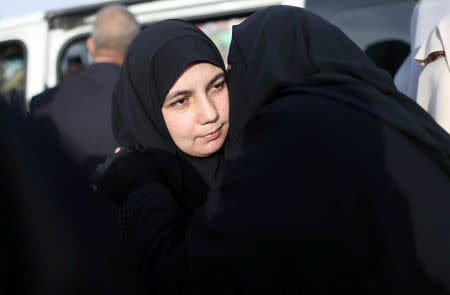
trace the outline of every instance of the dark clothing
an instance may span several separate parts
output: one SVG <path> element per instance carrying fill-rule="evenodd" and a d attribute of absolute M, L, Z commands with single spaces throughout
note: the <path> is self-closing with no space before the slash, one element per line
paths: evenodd
<path fill-rule="evenodd" d="M 188 290 L 195 294 L 327 294 L 342 291 L 346 294 L 448 294 L 442 288 L 442 282 L 449 284 L 450 259 L 448 250 L 450 239 L 446 232 L 449 226 L 450 184 L 444 173 L 422 152 L 420 147 L 409 138 L 365 113 L 326 97 L 300 96 L 293 95 L 282 98 L 264 108 L 248 126 L 242 138 L 241 152 L 232 162 L 228 162 L 220 188 L 209 195 L 207 203 L 197 211 L 192 220 L 183 212 L 169 191 L 160 184 L 151 183 L 136 190 L 122 209 L 123 222 L 128 226 L 129 234 L 138 238 L 132 248 L 139 257 L 150 257 L 137 266 L 151 268 L 153 280 L 144 281 L 154 294 L 183 293 Z"/>
<path fill-rule="evenodd" d="M 133 248 L 137 256 L 150 258 L 139 262 L 138 266 L 152 269 L 153 280 L 144 281 L 154 294 L 183 293 L 188 290 L 195 294 L 327 294 L 342 291 L 346 294 L 447 294 L 442 288 L 442 281 L 449 283 L 450 239 L 446 232 L 449 225 L 450 185 L 447 178 L 412 140 L 365 113 L 327 97 L 299 96 L 287 96 L 265 107 L 248 126 L 240 144 L 242 151 L 232 162 L 228 162 L 220 188 L 209 195 L 207 202 L 191 219 L 186 215 L 166 188 L 160 184 L 152 183 L 135 190 L 121 210 L 122 222 L 128 226 L 128 234 L 137 238 Z"/>
<path fill-rule="evenodd" d="M 379 120 L 349 106 L 321 96 L 291 95 L 279 99 L 259 112 L 244 133 L 241 152 L 232 162 L 228 162 L 220 188 L 209 195 L 207 202 L 194 218 L 187 235 L 187 250 L 192 282 L 206 282 L 192 285 L 195 294 L 331 294 L 341 290 L 345 294 L 446 294 L 441 287 L 444 280 L 449 284 L 449 236 L 445 233 L 449 224 L 450 184 L 445 174 L 424 154 L 416 143 Z"/>
<path fill-rule="evenodd" d="M 53 102 L 53 101 L 58 90 L 61 85 L 59 84 L 54 87 L 46 89 L 41 93 L 33 97 L 32 98 L 29 105 L 29 110 L 31 115 L 36 115 L 39 111 L 41 109 L 45 106 Z"/>
<path fill-rule="evenodd" d="M 319 17 L 303 9 L 286 6 L 277 6 L 259 11 L 234 28 L 229 57 L 231 66 L 229 84 L 232 114 L 239 112 L 240 116 L 231 117 L 231 149 L 220 188 L 209 196 L 203 213 L 197 215 L 191 226 L 188 248 L 190 269 L 202 276 L 207 273 L 211 285 L 202 291 L 222 290 L 226 293 L 286 293 L 329 294 L 338 289 L 351 294 L 428 294 L 441 292 L 439 284 L 445 282 L 450 291 L 450 263 L 436 261 L 449 257 L 450 238 L 443 231 L 450 222 L 450 187 L 450 136 L 419 106 L 397 91 L 389 74 L 375 66 L 361 50 L 337 28 Z"/>
<path fill-rule="evenodd" d="M 240 113 L 231 120 L 233 142 L 220 188 L 210 195 L 203 212 L 196 216 L 191 226 L 188 248 L 190 268 L 198 278 L 208 272 L 209 286 L 201 291 L 224 290 L 223 294 L 242 293 L 329 294 L 339 290 L 346 294 L 427 294 L 443 292 L 440 283 L 445 282 L 450 289 L 450 264 L 438 260 L 449 257 L 450 238 L 443 231 L 450 222 L 450 185 L 450 137 L 423 109 L 397 91 L 389 74 L 375 66 L 361 50 L 337 28 L 319 17 L 303 9 L 286 6 L 276 6 L 257 12 L 235 27 L 229 53 L 231 111 Z"/>
<path fill-rule="evenodd" d="M 388 73 L 378 68 L 337 28 L 315 15 L 302 9 L 284 6 L 261 10 L 234 28 L 229 57 L 229 80 L 231 116 L 229 140 L 227 144 L 226 165 L 220 185 L 209 194 L 206 204 L 197 210 L 192 218 L 183 213 L 168 191 L 155 184 L 150 184 L 135 191 L 124 206 L 129 214 L 138 249 L 151 258 L 143 261 L 158 279 L 157 290 L 162 294 L 178 285 L 180 294 L 185 288 L 195 294 L 330 294 L 341 290 L 345 294 L 447 294 L 450 289 L 449 236 L 446 232 L 450 224 L 449 135 L 422 109 L 397 91 Z"/>
<path fill-rule="evenodd" d="M 118 65 L 111 63 L 94 63 L 81 73 L 64 81 L 59 85 L 46 91 L 42 94 L 33 98 L 30 107 L 32 115 L 38 117 L 49 116 L 56 126 L 62 139 L 68 148 L 72 150 L 78 161 L 91 173 L 99 163 L 103 162 L 106 156 L 113 153 L 117 145 L 113 137 L 111 124 L 112 92 L 120 70 Z"/>
<path fill-rule="evenodd" d="M 371 60 L 380 67 L 386 70 L 394 77 L 400 67 L 411 51 L 410 45 L 404 41 L 396 40 L 388 40 L 375 43 L 368 46 L 364 51 Z"/>
<path fill-rule="evenodd" d="M 122 294 L 119 278 L 117 264 L 119 237 L 118 228 L 114 218 L 115 208 L 110 200 L 98 193 L 93 193 L 87 177 L 65 150 L 55 135 L 56 131 L 53 125 L 46 120 L 37 121 L 31 118 L 22 118 L 10 108 L 0 101 L 0 176 L 2 180 L 0 195 L 2 206 L 1 226 L 2 240 L 0 294 Z"/>

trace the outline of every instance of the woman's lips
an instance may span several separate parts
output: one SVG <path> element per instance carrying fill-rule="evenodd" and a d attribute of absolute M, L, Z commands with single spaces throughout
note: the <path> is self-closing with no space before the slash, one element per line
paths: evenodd
<path fill-rule="evenodd" d="M 203 136 L 200 136 L 203 138 L 210 141 L 217 139 L 220 135 L 221 134 L 221 130 L 222 126 L 220 127 L 214 131 Z"/>

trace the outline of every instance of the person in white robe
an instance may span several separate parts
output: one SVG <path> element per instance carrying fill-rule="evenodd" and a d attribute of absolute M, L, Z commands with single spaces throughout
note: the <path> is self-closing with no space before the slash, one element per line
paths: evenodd
<path fill-rule="evenodd" d="M 433 30 L 416 55 L 414 59 L 424 67 L 424 68 L 419 78 L 417 96 L 417 103 L 430 113 L 437 122 L 448 132 L 450 132 L 450 66 L 449 62 L 450 52 L 450 14 L 441 20 L 437 26 Z"/>
<path fill-rule="evenodd" d="M 411 53 L 405 60 L 397 72 L 394 78 L 394 82 L 398 89 L 400 91 L 414 100 L 416 100 L 417 88 L 419 75 L 421 74 L 423 67 L 414 60 L 415 57 L 420 47 L 433 29 L 445 15 L 450 14 L 450 0 L 418 0 L 411 18 L 410 31 Z"/>

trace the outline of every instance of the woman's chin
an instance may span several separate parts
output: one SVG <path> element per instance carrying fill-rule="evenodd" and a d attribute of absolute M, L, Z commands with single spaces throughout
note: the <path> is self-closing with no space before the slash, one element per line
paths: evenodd
<path fill-rule="evenodd" d="M 206 143 L 191 153 L 188 154 L 198 157 L 207 157 L 212 155 L 218 151 L 221 150 L 219 149 L 223 146 L 225 139 L 224 135 L 214 140 L 207 143 Z"/>

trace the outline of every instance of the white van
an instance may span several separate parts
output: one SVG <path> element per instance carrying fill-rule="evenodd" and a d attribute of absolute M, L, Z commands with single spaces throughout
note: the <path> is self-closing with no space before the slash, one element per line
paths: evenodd
<path fill-rule="evenodd" d="M 75 7 L 69 9 L 41 12 L 11 19 L 0 20 L 0 94 L 10 101 L 21 100 L 23 105 L 27 106 L 31 98 L 48 87 L 52 87 L 62 80 L 68 67 L 68 62 L 74 58 L 86 65 L 90 63 L 85 41 L 91 31 L 96 12 L 105 5 L 119 3 L 126 5 L 144 27 L 156 21 L 171 18 L 181 18 L 195 23 L 209 35 L 218 46 L 225 59 L 231 37 L 231 26 L 240 22 L 248 15 L 260 9 L 271 5 L 286 4 L 304 7 L 317 13 L 338 26 L 364 50 L 372 45 L 387 41 L 397 41 L 409 45 L 409 28 L 410 18 L 415 4 L 415 0 L 290 0 L 175 0 L 155 0 L 153 1 L 113 1 Z"/>

